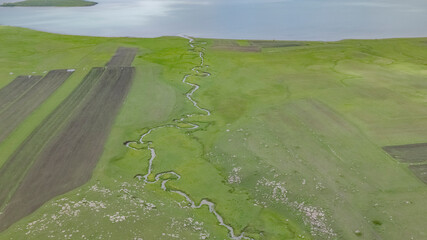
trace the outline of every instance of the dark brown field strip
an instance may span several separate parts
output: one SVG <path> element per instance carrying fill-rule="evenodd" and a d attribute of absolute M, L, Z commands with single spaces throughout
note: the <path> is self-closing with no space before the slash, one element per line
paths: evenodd
<path fill-rule="evenodd" d="M 129 48 L 121 47 L 119 48 L 118 48 L 115 54 L 111 59 L 106 65 L 108 67 L 130 67 L 137 53 L 138 49 L 136 48 Z"/>
<path fill-rule="evenodd" d="M 6 162 L 0 170 L 0 210 L 11 196 L 24 177 L 26 172 L 30 168 L 42 149 L 49 141 L 67 121 L 75 110 L 83 101 L 99 80 L 105 68 L 94 68 L 89 73 L 77 87 L 26 139 Z"/>
<path fill-rule="evenodd" d="M 73 73 L 66 70 L 55 70 L 51 71 L 18 99 L 11 104 L 5 109 L 0 113 L 0 142 L 2 142 L 10 133 L 42 103 Z"/>
<path fill-rule="evenodd" d="M 261 47 L 255 46 L 215 46 L 211 49 L 222 51 L 230 51 L 247 52 L 261 52 Z"/>
<path fill-rule="evenodd" d="M 214 39 L 213 44 L 214 48 L 216 46 L 240 46 L 240 45 L 236 40 L 226 39 Z"/>
<path fill-rule="evenodd" d="M 249 42 L 251 46 L 256 46 L 264 48 L 273 48 L 290 47 L 294 47 L 307 45 L 305 43 L 289 41 L 270 41 L 258 40 L 254 40 Z"/>
<path fill-rule="evenodd" d="M 382 148 L 391 156 L 396 159 L 397 159 L 402 162 L 409 163 L 418 163 L 422 162 L 427 161 L 427 143 L 421 143 L 417 144 L 400 145 L 396 146 L 386 146 Z"/>
<path fill-rule="evenodd" d="M 18 76 L 18 77 L 14 79 L 11 83 L 1 89 L 0 90 L 0 112 L 4 110 L 6 108 L 12 103 L 18 99 L 26 92 L 30 90 L 32 86 L 33 86 L 43 77 L 41 76 Z"/>
<path fill-rule="evenodd" d="M 104 145 L 116 116 L 126 96 L 131 84 L 135 69 L 131 67 L 108 67 L 91 93 L 67 124 L 49 141 L 35 160 L 33 166 L 29 169 L 22 182 L 10 200 L 4 212 L 0 217 L 0 232 L 16 221 L 34 211 L 44 203 L 54 197 L 80 186 L 90 179 L 93 170 L 103 151 Z"/>
<path fill-rule="evenodd" d="M 409 166 L 410 170 L 422 181 L 426 184 L 427 184 L 427 164 L 424 164 L 420 165 L 413 165 Z"/>

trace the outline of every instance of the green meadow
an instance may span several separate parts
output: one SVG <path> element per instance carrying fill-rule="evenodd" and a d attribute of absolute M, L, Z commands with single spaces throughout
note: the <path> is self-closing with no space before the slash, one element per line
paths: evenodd
<path fill-rule="evenodd" d="M 73 75 L 11 133 L 0 145 L 0 167 L 32 132 L 78 85 L 91 68 L 104 66 L 119 47 L 135 47 L 139 49 L 133 65 L 137 70 L 130 91 L 117 116 L 100 159 L 90 181 L 75 190 L 54 198 L 31 214 L 0 233 L 1 239 L 230 239 L 230 233 L 204 205 L 198 209 L 191 208 L 184 196 L 161 189 L 161 182 L 146 184 L 134 176 L 146 174 L 151 155 L 146 143 L 157 152 L 152 167 L 151 181 L 158 173 L 174 171 L 182 177 L 178 179 L 168 176 L 167 188 L 184 192 L 198 205 L 203 198 L 213 202 L 216 210 L 237 235 L 258 239 L 425 239 L 427 185 L 410 170 L 427 162 L 407 163 L 391 157 L 382 147 L 427 142 L 427 38 L 368 40 L 345 40 L 334 42 L 303 42 L 196 39 L 192 48 L 188 40 L 180 37 L 142 38 L 107 38 L 59 35 L 0 25 L 0 85 L 1 89 L 19 75 L 42 75 L 52 69 L 75 69 Z M 211 116 L 203 115 L 186 96 L 193 88 L 181 81 L 188 74 L 187 82 L 201 86 L 192 96 L 201 108 L 210 110 Z M 158 128 L 144 138 L 144 143 L 132 143 L 128 149 L 123 143 L 137 140 L 152 128 L 169 125 L 182 118 L 187 118 L 179 127 Z M 191 70 L 199 66 L 199 75 Z M 190 124 L 197 124 L 200 128 L 192 129 Z M 203 52 L 203 66 L 199 54 Z"/>

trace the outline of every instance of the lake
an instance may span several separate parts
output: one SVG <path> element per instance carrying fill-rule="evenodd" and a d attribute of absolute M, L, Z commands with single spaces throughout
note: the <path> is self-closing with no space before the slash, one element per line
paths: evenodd
<path fill-rule="evenodd" d="M 97 0 L 99 4 L 91 7 L 63 8 L 46 7 L 40 8 L 0 8 L 0 24 L 25 27 L 49 32 L 78 35 L 108 36 L 151 37 L 185 34 L 197 37 L 218 38 L 249 39 L 304 40 L 337 40 L 351 38 L 358 38 L 427 37 L 427 1 L 422 0 L 311 0 L 156 0 Z M 12 0 L 0 0 L 0 2 L 8 2 Z"/>

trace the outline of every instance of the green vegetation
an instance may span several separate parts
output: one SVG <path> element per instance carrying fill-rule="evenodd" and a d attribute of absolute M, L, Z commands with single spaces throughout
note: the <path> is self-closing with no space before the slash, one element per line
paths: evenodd
<path fill-rule="evenodd" d="M 75 7 L 92 6 L 98 4 L 95 2 L 83 0 L 27 0 L 23 1 L 10 3 L 5 3 L 0 6 L 7 7 Z"/>
<path fill-rule="evenodd" d="M 134 64 L 136 74 L 130 91 L 114 123 L 100 160 L 89 182 L 81 187 L 53 199 L 0 234 L 0 239 L 45 239 L 49 238 L 80 239 L 227 239 L 229 233 L 205 205 L 196 210 L 190 207 L 184 197 L 161 188 L 161 181 L 168 179 L 167 188 L 182 191 L 198 204 L 204 199 L 214 202 L 216 210 L 237 233 L 257 239 L 422 239 L 426 237 L 423 218 L 427 213 L 426 203 L 427 187 L 405 164 L 389 156 L 381 147 L 423 143 L 427 142 L 426 115 L 427 39 L 348 40 L 336 42 L 293 42 L 245 41 L 197 39 L 192 49 L 186 39 L 174 37 L 150 39 L 81 37 L 50 34 L 25 29 L 0 26 L 0 45 L 9 47 L 0 49 L 0 88 L 8 85 L 18 75 L 40 74 L 51 69 L 72 68 L 76 70 L 70 78 L 0 144 L 0 166 L 4 163 L 40 123 L 76 89 L 92 67 L 103 66 L 120 46 L 139 48 Z M 158 182 L 149 185 L 134 177 L 147 175 L 150 152 L 148 146 L 155 149 L 156 155 L 148 180 L 153 182 L 158 173 L 173 171 L 181 176 L 179 180 L 171 173 L 164 174 Z M 210 110 L 211 115 L 194 107 L 187 97 L 192 87 L 181 82 L 186 74 L 191 74 L 185 81 L 201 86 L 192 96 L 201 108 Z M 139 143 L 140 137 L 154 127 L 174 125 L 182 128 L 166 127 L 154 130 Z M 200 67 L 199 51 L 204 53 L 204 65 Z M 193 130 L 191 124 L 198 124 L 199 128 Z M 198 74 L 191 70 L 198 66 Z"/>

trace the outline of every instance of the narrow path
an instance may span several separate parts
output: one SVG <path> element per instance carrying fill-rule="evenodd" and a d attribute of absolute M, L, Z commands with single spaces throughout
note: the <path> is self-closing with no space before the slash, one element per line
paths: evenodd
<path fill-rule="evenodd" d="M 124 144 L 129 148 L 137 151 L 141 150 L 131 146 L 131 144 L 148 144 L 146 149 L 150 151 L 151 155 L 149 162 L 148 170 L 145 175 L 138 174 L 136 177 L 141 180 L 142 180 L 147 184 L 153 184 L 159 182 L 164 175 L 166 179 L 162 180 L 161 185 L 162 190 L 174 193 L 180 195 L 185 198 L 188 203 L 190 204 L 191 208 L 196 209 L 200 208 L 205 205 L 208 206 L 210 212 L 214 214 L 220 226 L 224 227 L 228 230 L 230 238 L 234 240 L 247 239 L 253 239 L 245 236 L 243 231 L 238 237 L 234 231 L 233 227 L 225 223 L 223 218 L 216 210 L 214 203 L 206 199 L 201 200 L 200 204 L 196 205 L 195 201 L 190 198 L 190 196 L 182 191 L 170 189 L 166 185 L 168 181 L 175 180 L 177 181 L 181 179 L 180 175 L 172 170 L 167 172 L 157 173 L 153 181 L 148 180 L 148 177 L 152 174 L 153 168 L 153 162 L 156 157 L 156 150 L 151 146 L 151 142 L 145 142 L 144 138 L 149 135 L 154 131 L 159 129 L 168 127 L 188 130 L 200 128 L 197 124 L 185 122 L 189 118 L 195 116 L 210 116 L 211 112 L 207 109 L 200 107 L 198 103 L 192 98 L 193 94 L 201 87 L 196 84 L 187 82 L 187 79 L 191 76 L 199 76 L 201 75 L 207 77 L 211 75 L 207 72 L 199 73 L 204 66 L 204 47 L 199 51 L 199 56 L 201 60 L 200 64 L 192 69 L 192 73 L 184 76 L 182 82 L 192 87 L 190 91 L 186 95 L 187 99 L 193 104 L 193 106 L 203 113 L 201 114 L 190 114 L 183 118 L 173 121 L 176 123 L 184 123 L 192 127 L 180 127 L 175 124 L 169 124 L 160 126 L 150 129 L 140 137 L 139 141 L 129 141 Z M 189 44 L 192 49 L 196 49 L 194 39 L 187 36 L 180 36 L 189 40 Z"/>

